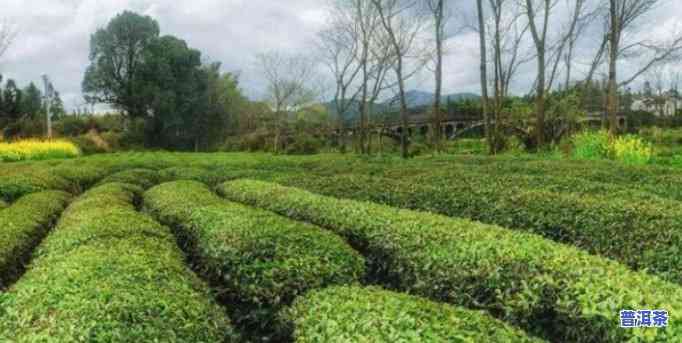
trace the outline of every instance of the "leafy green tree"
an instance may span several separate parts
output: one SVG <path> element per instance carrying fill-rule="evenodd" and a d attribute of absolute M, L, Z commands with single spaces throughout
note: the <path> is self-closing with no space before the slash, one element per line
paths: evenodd
<path fill-rule="evenodd" d="M 14 121 L 19 120 L 22 114 L 21 112 L 22 98 L 22 92 L 17 86 L 14 80 L 9 79 L 6 84 L 5 88 L 3 92 L 3 105 L 6 118 L 10 121 Z"/>
<path fill-rule="evenodd" d="M 148 16 L 142 16 L 133 12 L 125 11 L 111 20 L 105 28 L 100 29 L 91 36 L 90 47 L 90 65 L 86 71 L 82 86 L 86 99 L 91 102 L 98 103 L 105 103 L 123 111 L 130 117 L 142 117 L 146 114 L 149 91 L 146 87 L 150 84 L 149 80 L 144 78 L 151 75 L 142 73 L 149 61 L 148 47 L 156 42 L 160 34 L 159 25 L 155 20 Z"/>
<path fill-rule="evenodd" d="M 21 101 L 21 113 L 29 116 L 33 119 L 37 118 L 41 114 L 42 110 L 42 93 L 36 86 L 32 81 L 23 91 L 23 95 Z"/>
<path fill-rule="evenodd" d="M 237 128 L 238 124 L 238 119 L 237 114 L 244 110 L 247 100 L 239 87 L 238 77 L 234 74 L 230 73 L 221 73 L 220 68 L 220 63 L 213 63 L 202 67 L 207 83 L 205 103 L 206 110 L 201 121 L 204 125 L 196 128 L 195 134 L 199 137 L 203 137 L 205 145 L 210 148 L 220 145 L 225 141 L 229 132 Z"/>
<path fill-rule="evenodd" d="M 4 100 L 4 93 L 2 85 L 3 77 L 2 73 L 1 75 L 0 73 L 0 127 L 5 125 L 5 121 L 7 120 L 6 116 L 6 112 Z"/>
<path fill-rule="evenodd" d="M 56 121 L 64 117 L 66 114 L 65 108 L 59 92 L 55 92 L 50 104 L 50 110 L 52 114 L 52 119 Z"/>
<path fill-rule="evenodd" d="M 149 116 L 147 130 L 147 146 L 167 147 L 179 149 L 186 149 L 196 143 L 196 127 L 203 125 L 200 117 L 206 108 L 205 101 L 206 79 L 205 75 L 201 70 L 201 55 L 199 51 L 189 48 L 185 41 L 172 36 L 165 36 L 157 40 L 153 41 L 145 52 L 145 57 L 147 61 L 141 75 L 146 80 L 142 96 L 149 101 Z"/>

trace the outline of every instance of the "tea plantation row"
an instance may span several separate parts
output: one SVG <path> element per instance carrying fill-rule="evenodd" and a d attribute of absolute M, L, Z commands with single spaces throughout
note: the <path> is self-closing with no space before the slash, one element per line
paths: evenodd
<path fill-rule="evenodd" d="M 351 341 L 450 341 L 463 338 L 479 341 L 512 341 L 533 340 L 508 324 L 522 327 L 528 334 L 552 341 L 679 341 L 682 272 L 678 258 L 682 245 L 679 232 L 682 218 L 675 184 L 682 174 L 663 168 L 608 169 L 613 166 L 596 162 L 593 168 L 576 162 L 466 158 L 401 161 L 324 156 L 306 158 L 237 154 L 227 155 L 146 153 L 102 156 L 59 162 L 20 163 L 0 171 L 0 222 L 22 217 L 24 223 L 1 235 L 6 258 L 0 261 L 0 279 L 6 287 L 16 281 L 28 256 L 69 201 L 68 193 L 81 194 L 65 213 L 56 228 L 34 253 L 26 274 L 5 293 L 0 293 L 0 331 L 20 333 L 18 342 L 97 335 L 100 341 L 155 340 L 164 329 L 172 334 L 171 342 L 187 339 L 213 341 L 246 339 L 321 341 L 340 336 Z M 618 326 L 618 310 L 658 307 L 670 311 L 670 326 L 665 329 L 622 330 Z M 103 285 L 124 286 L 142 282 L 140 293 L 114 290 Z M 168 266 L 174 271 L 166 283 L 158 284 L 158 271 Z M 156 312 L 172 317 L 167 324 L 146 318 Z M 445 214 L 449 217 L 382 206 L 375 203 Z M 161 288 L 159 302 L 138 298 L 151 296 L 153 288 Z M 136 209 L 144 202 L 144 211 L 171 228 L 167 229 Z M 122 332 L 123 325 L 143 324 L 137 332 Z M 245 178 L 275 182 L 299 189 L 240 179 Z M 209 285 L 199 281 L 187 267 L 187 262 Z M 92 322 L 79 317 L 91 312 L 96 319 Z M 214 195 L 208 186 L 215 187 L 227 200 Z M 500 226 L 480 224 L 459 218 L 469 218 Z M 367 284 L 413 294 L 393 293 Z M 45 209 L 41 212 L 27 209 L 27 204 Z M 187 323 L 190 327 L 172 328 L 175 323 Z M 171 297 L 178 287 L 187 293 Z M 539 234 L 564 245 L 522 231 Z M 177 242 L 189 259 L 184 261 Z M 128 192 L 122 203 L 120 191 Z M 336 198 L 373 201 L 367 203 Z M 88 216 L 97 212 L 102 220 Z M 594 255 L 613 258 L 621 264 Z"/>
<path fill-rule="evenodd" d="M 365 259 L 333 233 L 312 225 L 283 218 L 273 213 L 226 201 L 213 194 L 204 184 L 191 181 L 179 181 L 158 186 L 145 193 L 144 206 L 160 220 L 174 227 L 181 243 L 193 258 L 196 270 L 210 280 L 243 332 L 253 336 L 284 341 L 291 336 L 296 342 L 347 341 L 395 342 L 448 341 L 456 339 L 466 339 L 478 341 L 536 341 L 482 313 L 430 302 L 426 300 L 371 288 L 363 288 L 357 285 L 365 278 Z"/>

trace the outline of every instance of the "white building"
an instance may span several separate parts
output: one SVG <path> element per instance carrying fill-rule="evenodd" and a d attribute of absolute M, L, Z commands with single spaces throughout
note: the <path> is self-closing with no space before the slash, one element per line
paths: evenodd
<path fill-rule="evenodd" d="M 645 111 L 650 112 L 657 116 L 674 116 L 678 110 L 682 109 L 682 99 L 665 95 L 664 101 L 662 97 L 643 97 L 633 101 L 631 108 L 634 111 Z"/>

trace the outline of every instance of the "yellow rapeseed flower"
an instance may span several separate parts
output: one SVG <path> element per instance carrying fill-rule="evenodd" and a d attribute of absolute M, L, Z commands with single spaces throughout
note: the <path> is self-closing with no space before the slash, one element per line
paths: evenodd
<path fill-rule="evenodd" d="M 65 158 L 78 157 L 81 153 L 78 147 L 70 141 L 57 139 L 51 140 L 28 139 L 14 142 L 0 142 L 0 161 L 10 162 L 15 161 Z"/>

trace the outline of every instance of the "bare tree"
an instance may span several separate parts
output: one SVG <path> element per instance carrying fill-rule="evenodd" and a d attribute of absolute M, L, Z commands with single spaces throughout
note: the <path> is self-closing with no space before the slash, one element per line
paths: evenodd
<path fill-rule="evenodd" d="M 353 89 L 352 87 L 357 79 L 363 66 L 358 58 L 358 53 L 361 48 L 357 36 L 355 23 L 348 20 L 344 12 L 339 10 L 338 6 L 331 10 L 331 23 L 328 28 L 320 32 L 318 41 L 319 49 L 322 53 L 323 60 L 333 74 L 335 83 L 334 104 L 338 121 L 340 150 L 345 151 L 345 128 L 344 119 L 349 110 L 355 105 L 355 101 L 359 94 L 361 88 Z"/>
<path fill-rule="evenodd" d="M 432 18 L 435 33 L 434 37 L 435 47 L 435 93 L 433 106 L 434 128 L 434 132 L 433 136 L 435 145 L 439 151 L 442 132 L 441 124 L 443 120 L 441 108 L 443 75 L 443 67 L 444 43 L 446 39 L 446 33 L 445 31 L 448 17 L 446 17 L 445 0 L 426 0 L 425 4 Z"/>
<path fill-rule="evenodd" d="M 17 33 L 16 26 L 7 19 L 2 19 L 0 22 L 0 60 L 4 54 L 9 48 L 14 41 L 16 37 Z"/>
<path fill-rule="evenodd" d="M 650 12 L 661 1 L 657 0 L 609 0 L 608 24 L 604 26 L 608 27 L 608 88 L 607 109 L 609 121 L 609 129 L 611 134 L 616 134 L 618 126 L 617 119 L 618 107 L 618 88 L 627 85 L 643 74 L 653 66 L 671 59 L 682 51 L 682 34 L 672 34 L 672 38 L 666 41 L 639 41 L 631 43 L 622 42 L 624 37 L 633 35 L 637 30 L 637 21 Z M 628 78 L 618 83 L 618 64 L 619 60 L 633 56 L 641 56 L 647 52 L 651 55 L 641 68 Z"/>
<path fill-rule="evenodd" d="M 310 86 L 314 76 L 315 64 L 308 58 L 298 55 L 288 55 L 273 51 L 266 53 L 257 56 L 259 64 L 267 82 L 267 94 L 268 100 L 274 111 L 275 117 L 275 129 L 274 148 L 276 153 L 279 150 L 282 133 L 290 112 L 298 109 L 302 106 L 314 100 L 316 96 L 316 92 Z"/>
<path fill-rule="evenodd" d="M 485 135 L 492 154 L 494 152 L 493 147 L 492 137 L 490 129 L 490 118 L 488 112 L 488 89 L 487 66 L 488 63 L 487 58 L 487 43 L 485 21 L 485 16 L 483 4 L 483 0 L 477 0 L 477 8 L 478 26 L 480 49 L 480 68 L 481 92 L 482 98 L 481 98 Z"/>
<path fill-rule="evenodd" d="M 400 113 L 402 125 L 401 138 L 401 157 L 408 158 L 408 152 L 407 129 L 408 123 L 408 110 L 406 96 L 406 81 L 412 74 L 407 71 L 408 63 L 408 59 L 415 56 L 418 52 L 417 39 L 423 27 L 423 21 L 415 13 L 416 0 L 372 0 L 381 20 L 381 23 L 391 44 L 395 60 L 394 70 L 398 86 L 400 105 Z"/>
<path fill-rule="evenodd" d="M 355 32 L 360 43 L 359 58 L 361 68 L 362 80 L 360 88 L 360 149 L 363 154 L 369 153 L 368 137 L 369 113 L 371 103 L 368 103 L 369 91 L 369 85 L 372 75 L 371 57 L 375 35 L 380 27 L 378 13 L 372 3 L 367 0 L 350 0 L 352 14 L 356 28 Z"/>
<path fill-rule="evenodd" d="M 573 2 L 573 8 L 569 28 L 564 38 L 566 46 L 566 51 L 563 56 L 559 53 L 557 57 L 563 60 L 565 71 L 564 88 L 569 89 L 572 78 L 572 73 L 573 69 L 575 48 L 578 41 L 585 31 L 602 12 L 602 6 L 599 2 L 594 6 L 590 6 L 589 0 L 567 0 L 566 3 L 570 8 Z M 598 56 L 602 56 L 603 52 L 602 45 L 600 45 L 598 51 Z"/>
<path fill-rule="evenodd" d="M 536 135 L 537 145 L 541 148 L 545 143 L 545 109 L 546 101 L 545 97 L 546 91 L 546 74 L 548 43 L 548 30 L 551 12 L 557 0 L 537 0 L 525 0 L 525 8 L 528 18 L 531 34 L 536 51 L 537 67 L 537 77 L 535 85 L 536 119 Z M 542 16 L 541 20 L 537 17 Z"/>
<path fill-rule="evenodd" d="M 523 43 L 529 28 L 528 22 L 524 20 L 518 2 L 506 0 L 488 0 L 491 13 L 491 20 L 487 29 L 491 48 L 490 53 L 493 69 L 493 102 L 491 118 L 494 123 L 491 128 L 493 140 L 490 145 L 491 153 L 496 153 L 498 146 L 497 137 L 501 124 L 501 114 L 504 100 L 508 95 L 511 82 L 519 67 L 532 59 L 534 55 L 528 53 L 522 54 Z"/>
<path fill-rule="evenodd" d="M 578 34 L 586 27 L 586 19 L 585 15 L 587 4 L 587 0 L 567 0 L 570 12 L 569 20 L 564 31 L 560 36 L 552 50 L 552 54 L 551 59 L 552 67 L 546 89 L 551 90 L 557 77 L 558 71 L 562 60 L 566 63 L 568 79 L 566 85 L 570 82 L 570 72 L 571 60 L 574 48 L 578 38 Z M 565 54 L 570 56 L 566 58 Z"/>

